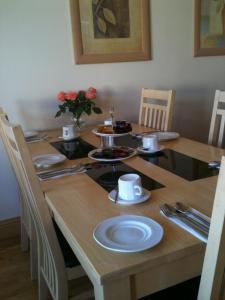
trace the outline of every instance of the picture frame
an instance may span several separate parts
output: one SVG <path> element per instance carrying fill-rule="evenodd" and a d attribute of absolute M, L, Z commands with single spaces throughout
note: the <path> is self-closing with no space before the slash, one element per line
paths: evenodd
<path fill-rule="evenodd" d="M 225 55 L 225 0 L 194 0 L 194 56 L 210 56 Z"/>
<path fill-rule="evenodd" d="M 150 5 L 149 0 L 70 0 L 70 10 L 72 31 L 75 62 L 77 64 L 107 63 L 131 61 L 142 61 L 151 59 L 150 48 Z"/>

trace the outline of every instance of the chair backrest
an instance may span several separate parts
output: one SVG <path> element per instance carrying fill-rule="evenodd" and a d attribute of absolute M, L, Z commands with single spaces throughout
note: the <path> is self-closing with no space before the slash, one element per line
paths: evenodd
<path fill-rule="evenodd" d="M 225 265 L 225 200 L 225 161 L 225 157 L 223 157 L 221 163 L 220 173 L 219 173 L 215 197 L 213 207 L 209 235 L 205 255 L 198 296 L 198 300 L 214 300 L 223 299 L 222 296 L 223 280 Z"/>
<path fill-rule="evenodd" d="M 7 123 L 8 122 L 8 118 L 3 109 L 0 106 L 0 135 L 1 137 L 6 151 L 12 167 L 18 183 L 18 187 L 20 191 L 20 197 L 22 197 L 20 202 L 21 208 L 21 220 L 23 224 L 25 227 L 26 231 L 30 238 L 32 238 L 32 227 L 31 220 L 29 212 L 28 203 L 29 201 L 21 179 L 19 171 L 17 167 L 17 164 L 16 159 L 13 154 L 11 150 L 10 144 L 6 134 L 3 128 L 3 122 Z"/>
<path fill-rule="evenodd" d="M 209 134 L 208 143 L 211 144 L 215 143 L 216 146 L 221 147 L 223 142 L 224 133 L 225 117 L 225 108 L 219 107 L 223 105 L 225 106 L 225 91 L 216 90 L 214 101 L 213 109 L 210 126 Z"/>
<path fill-rule="evenodd" d="M 3 132 L 7 138 L 9 147 L 16 163 L 17 173 L 20 177 L 20 181 L 29 199 L 29 208 L 34 224 L 36 232 L 38 244 L 39 266 L 39 270 L 42 274 L 54 299 L 68 299 L 67 275 L 63 257 L 56 235 L 46 201 L 35 173 L 35 170 L 33 164 L 21 127 L 11 124 L 1 115 L 0 115 Z"/>
<path fill-rule="evenodd" d="M 141 100 L 139 116 L 139 124 L 156 129 L 160 130 L 165 131 L 171 130 L 172 122 L 172 118 L 173 108 L 175 96 L 175 91 L 171 90 L 166 91 L 160 90 L 154 90 L 143 88 L 141 95 Z"/>

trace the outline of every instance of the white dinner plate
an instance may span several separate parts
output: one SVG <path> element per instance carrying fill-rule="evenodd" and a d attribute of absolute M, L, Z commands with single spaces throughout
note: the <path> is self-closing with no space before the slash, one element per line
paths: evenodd
<path fill-rule="evenodd" d="M 158 132 L 154 132 L 153 135 L 156 135 L 158 139 L 158 141 L 166 141 L 176 139 L 180 137 L 179 133 L 175 132 L 166 132 L 160 131 Z"/>
<path fill-rule="evenodd" d="M 126 205 L 132 205 L 141 203 L 146 201 L 150 198 L 151 192 L 143 188 L 143 194 L 141 196 L 137 196 L 136 199 L 132 200 L 133 201 L 129 200 L 129 201 L 123 199 L 118 196 L 116 204 Z M 117 192 L 114 188 L 108 195 L 108 197 L 111 201 L 115 202 L 115 199 Z"/>
<path fill-rule="evenodd" d="M 155 149 L 148 149 L 144 148 L 141 146 L 137 148 L 138 152 L 149 154 L 154 153 L 156 153 L 163 150 L 164 149 L 166 148 L 163 146 L 159 146 L 159 148 Z"/>
<path fill-rule="evenodd" d="M 112 133 L 110 134 L 98 132 L 97 129 L 93 129 L 92 132 L 97 135 L 99 136 L 108 137 L 118 137 L 127 135 L 131 133 L 131 131 L 122 133 Z"/>
<path fill-rule="evenodd" d="M 46 167 L 54 165 L 64 161 L 65 159 L 66 161 L 66 156 L 65 156 L 61 154 L 43 154 L 45 155 L 40 155 L 32 157 L 32 159 L 36 167 Z"/>
<path fill-rule="evenodd" d="M 163 229 L 160 224 L 153 220 L 147 217 L 135 215 L 123 215 L 104 220 L 102 223 L 101 223 L 94 229 L 93 236 L 97 243 L 103 247 L 110 250 L 118 252 L 139 252 L 151 248 L 160 242 L 163 236 Z"/>
<path fill-rule="evenodd" d="M 103 149 L 95 149 L 91 151 L 88 153 L 88 157 L 97 161 L 106 161 L 110 162 L 117 161 L 121 161 L 132 157 L 137 153 L 135 149 L 127 147 L 126 148 L 130 150 L 130 151 L 129 155 L 128 155 L 124 157 L 110 158 L 105 157 L 104 159 L 104 157 L 100 158 L 93 156 L 98 152 L 102 152 Z M 123 148 L 125 148 L 124 146 Z"/>
<path fill-rule="evenodd" d="M 34 130 L 28 130 L 24 131 L 24 136 L 25 138 L 29 138 L 38 136 L 39 132 Z"/>

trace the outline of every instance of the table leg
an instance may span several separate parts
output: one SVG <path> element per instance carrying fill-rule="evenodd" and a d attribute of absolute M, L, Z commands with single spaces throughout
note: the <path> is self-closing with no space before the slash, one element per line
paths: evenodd
<path fill-rule="evenodd" d="M 134 299 L 132 296 L 131 290 L 130 279 L 129 277 L 125 278 L 122 278 L 103 285 L 98 285 L 97 283 L 94 287 L 95 299 L 98 300 L 129 300 Z"/>

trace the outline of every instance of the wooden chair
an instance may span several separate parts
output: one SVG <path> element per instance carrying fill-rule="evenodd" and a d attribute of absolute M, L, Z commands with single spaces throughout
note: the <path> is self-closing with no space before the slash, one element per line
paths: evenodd
<path fill-rule="evenodd" d="M 37 251 L 36 238 L 34 229 L 29 211 L 28 204 L 28 200 L 25 192 L 20 188 L 22 187 L 20 177 L 17 169 L 15 160 L 13 155 L 11 152 L 10 147 L 8 143 L 7 137 L 6 137 L 2 128 L 2 122 L 3 120 L 7 121 L 8 119 L 7 115 L 6 115 L 0 106 L 0 134 L 12 167 L 18 182 L 18 186 L 20 203 L 21 217 L 20 215 L 21 233 L 21 247 L 22 251 L 26 251 L 30 250 L 30 266 L 31 278 L 32 280 L 37 279 L 38 274 L 37 267 Z"/>
<path fill-rule="evenodd" d="M 224 282 L 225 256 L 225 203 L 224 199 L 225 195 L 225 157 L 223 157 L 221 163 L 221 167 L 220 172 L 218 178 L 216 192 L 214 200 L 212 215 L 208 240 L 204 260 L 203 267 L 200 284 L 198 296 L 198 300 L 214 300 L 225 299 L 223 294 Z"/>
<path fill-rule="evenodd" d="M 141 95 L 141 100 L 139 116 L 139 124 L 142 125 L 163 131 L 167 131 L 171 130 L 172 120 L 172 115 L 175 96 L 175 91 L 171 90 L 166 91 L 158 90 L 154 90 L 143 88 Z"/>
<path fill-rule="evenodd" d="M 221 104 L 225 106 L 225 91 L 222 91 L 216 90 L 214 101 L 213 109 L 210 127 L 209 134 L 208 143 L 210 144 L 214 144 L 219 147 L 221 147 L 223 142 L 224 133 L 225 117 L 225 110 L 224 108 L 220 108 Z"/>
<path fill-rule="evenodd" d="M 12 154 L 16 163 L 17 171 L 21 179 L 20 183 L 27 194 L 28 204 L 30 213 L 35 226 L 38 248 L 39 298 L 41 300 L 47 300 L 49 296 L 49 292 L 54 300 L 79 299 L 85 299 L 90 298 L 93 294 L 93 290 L 90 288 L 91 284 L 87 277 L 83 277 L 85 274 L 76 257 L 61 233 L 52 219 L 45 199 L 35 172 L 33 164 L 21 127 L 12 125 L 6 119 L 2 119 L 2 129 L 6 137 Z M 82 276 L 82 285 L 77 288 L 79 289 L 73 288 L 73 292 L 81 294 L 72 298 L 69 296 L 68 279 L 77 279 L 81 280 Z M 85 290 L 84 291 L 80 290 L 82 286 Z"/>

